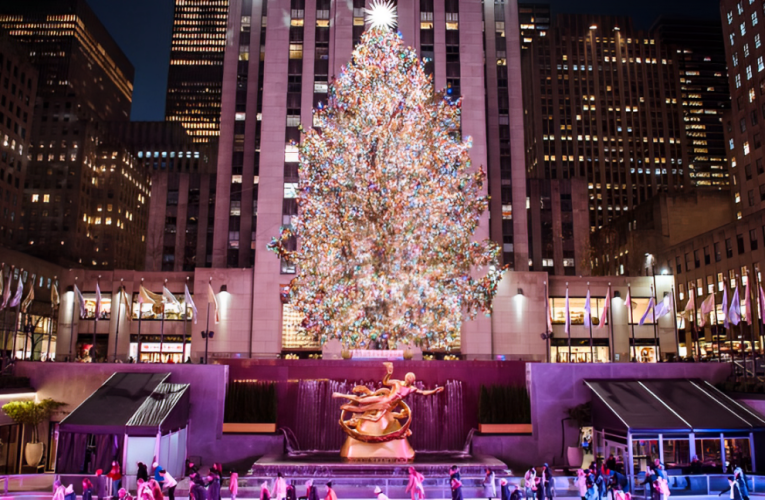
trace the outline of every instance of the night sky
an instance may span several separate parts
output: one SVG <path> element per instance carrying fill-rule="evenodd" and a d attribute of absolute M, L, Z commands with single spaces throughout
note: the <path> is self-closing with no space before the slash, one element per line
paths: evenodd
<path fill-rule="evenodd" d="M 173 14 L 173 0 L 132 0 L 128 2 L 116 0 L 89 0 L 90 4 L 135 67 L 132 120 L 162 120 L 164 116 L 164 106 Z M 647 30 L 656 18 L 662 14 L 719 19 L 719 0 L 584 0 L 550 0 L 553 13 L 584 13 L 626 15 L 633 17 L 636 27 Z"/>

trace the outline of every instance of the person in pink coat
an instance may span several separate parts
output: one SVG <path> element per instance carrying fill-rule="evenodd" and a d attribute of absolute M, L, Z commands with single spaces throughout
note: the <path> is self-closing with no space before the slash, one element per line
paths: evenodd
<path fill-rule="evenodd" d="M 420 473 L 416 471 L 414 467 L 409 467 L 409 481 L 405 491 L 411 493 L 411 500 L 422 500 L 425 498 L 425 494 L 423 484 L 424 476 Z"/>
<path fill-rule="evenodd" d="M 236 500 L 238 492 L 238 473 L 232 470 L 230 477 L 229 488 L 231 500 Z"/>
<path fill-rule="evenodd" d="M 273 488 L 271 494 L 272 500 L 286 500 L 287 488 L 286 480 L 284 478 L 281 472 L 278 472 L 276 480 L 274 482 Z"/>

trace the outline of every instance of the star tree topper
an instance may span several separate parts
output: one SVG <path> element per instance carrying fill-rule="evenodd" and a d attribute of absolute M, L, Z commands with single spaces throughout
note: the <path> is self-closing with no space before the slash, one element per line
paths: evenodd
<path fill-rule="evenodd" d="M 335 337 L 348 347 L 365 348 L 377 341 L 421 341 L 426 348 L 448 348 L 458 343 L 462 321 L 482 311 L 488 314 L 504 269 L 498 265 L 499 245 L 489 240 L 475 241 L 473 237 L 489 201 L 483 190 L 484 169 L 472 167 L 469 155 L 471 140 L 460 133 L 461 100 L 446 97 L 443 92 L 435 92 L 431 80 L 414 50 L 404 46 L 400 35 L 388 28 L 392 16 L 379 14 L 376 2 L 374 26 L 363 34 L 350 62 L 330 87 L 327 104 L 315 111 L 314 127 L 304 132 L 300 153 L 298 205 L 299 214 L 268 247 L 286 261 L 297 265 L 297 276 L 291 281 L 289 301 L 305 318 L 302 329 L 322 342 Z M 392 6 L 383 3 L 385 11 L 390 12 Z"/>
<path fill-rule="evenodd" d="M 391 30 L 397 26 L 397 10 L 395 5 L 392 0 L 373 0 L 369 9 L 364 9 L 366 14 L 365 21 L 369 26 L 369 30 L 378 29 L 386 31 Z"/>

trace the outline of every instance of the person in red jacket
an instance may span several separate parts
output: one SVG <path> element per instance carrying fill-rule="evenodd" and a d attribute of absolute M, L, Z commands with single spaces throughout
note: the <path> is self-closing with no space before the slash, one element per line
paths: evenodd
<path fill-rule="evenodd" d="M 117 461 L 113 461 L 110 472 L 106 476 L 112 480 L 112 498 L 118 498 L 119 491 L 121 486 L 121 478 L 122 480 L 121 467 Z"/>

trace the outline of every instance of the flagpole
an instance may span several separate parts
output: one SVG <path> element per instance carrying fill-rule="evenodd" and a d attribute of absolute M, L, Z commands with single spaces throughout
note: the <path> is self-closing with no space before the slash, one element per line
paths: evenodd
<path fill-rule="evenodd" d="M 571 335 L 571 324 L 570 313 L 569 298 L 568 281 L 566 284 L 567 312 L 566 310 L 567 316 L 566 320 L 569 325 L 567 329 L 568 345 L 568 363 L 572 363 Z"/>
<path fill-rule="evenodd" d="M 743 332 L 743 323 L 741 311 L 741 296 L 739 293 L 738 299 L 738 303 L 739 335 L 741 338 L 742 353 L 742 357 L 744 376 L 745 381 L 748 377 L 747 373 L 746 360 L 746 351 L 745 338 Z M 736 274 L 737 280 L 737 285 L 742 284 L 742 276 Z"/>
<path fill-rule="evenodd" d="M 758 332 L 757 337 L 760 343 L 759 351 L 762 356 L 762 332 L 763 320 L 765 320 L 765 311 L 762 310 L 762 304 L 763 298 L 761 292 L 761 286 L 762 288 L 759 269 L 755 273 L 756 280 L 758 288 L 757 287 L 758 306 L 757 308 L 759 312 L 760 317 L 760 321 L 758 323 Z"/>
<path fill-rule="evenodd" d="M 751 343 L 753 368 L 753 375 L 756 379 L 757 373 L 757 364 L 758 354 L 755 348 L 754 323 L 753 321 L 754 311 L 752 302 L 753 294 L 752 286 L 748 286 L 749 292 L 747 298 L 749 306 L 747 313 L 747 318 L 749 326 Z M 751 277 L 747 270 L 747 285 L 751 285 Z"/>
<path fill-rule="evenodd" d="M 184 302 L 183 313 L 184 325 L 183 329 L 182 350 L 181 363 L 184 363 L 186 359 L 185 358 L 186 355 L 185 352 L 187 333 L 187 322 L 188 308 L 188 304 L 184 293 Z M 189 277 L 187 277 L 186 290 L 188 290 L 188 283 Z"/>
<path fill-rule="evenodd" d="M 679 360 L 679 337 L 677 325 L 677 307 L 676 298 L 674 290 L 674 285 L 675 284 L 671 285 L 671 289 L 673 308 L 673 315 L 674 321 L 673 321 L 676 346 L 676 356 Z"/>
<path fill-rule="evenodd" d="M 137 339 L 138 345 L 137 358 L 136 363 L 140 364 L 142 362 L 141 358 L 142 352 L 141 326 L 142 322 L 142 309 L 143 301 L 141 295 L 142 291 L 140 287 L 144 286 L 143 285 L 144 278 L 141 278 L 141 283 L 139 288 L 138 305 L 138 333 Z"/>
<path fill-rule="evenodd" d="M 164 329 L 165 315 L 166 311 L 164 293 L 161 300 L 161 308 L 162 312 L 161 321 L 160 342 L 159 357 L 160 363 L 163 363 L 163 359 L 162 356 L 163 352 L 164 334 Z M 166 286 L 168 279 L 164 279 L 164 286 Z"/>
<path fill-rule="evenodd" d="M 713 308 L 715 320 L 713 332 L 715 336 L 715 344 L 717 345 L 718 357 L 718 363 L 721 362 L 721 356 L 719 336 L 719 328 L 718 317 L 716 307 L 716 302 L 715 291 L 713 287 L 712 299 L 713 301 Z"/>
<path fill-rule="evenodd" d="M 693 293 L 693 306 L 694 310 L 693 315 L 693 327 L 691 332 L 692 336 L 693 347 L 693 351 L 696 358 L 699 362 L 701 359 L 699 342 L 700 334 L 697 321 L 698 321 L 696 301 L 697 295 L 696 283 L 690 292 Z M 695 339 L 694 336 L 694 329 L 695 331 Z"/>
<path fill-rule="evenodd" d="M 730 352 L 730 356 L 732 365 L 735 365 L 734 344 L 733 345 L 732 330 L 730 325 L 729 316 L 729 312 L 730 304 L 726 303 L 724 306 L 725 321 L 728 323 L 728 327 L 726 329 L 726 336 L 728 340 Z M 724 278 L 724 291 L 727 295 L 727 285 L 726 280 L 730 278 Z M 732 295 L 731 298 L 732 301 Z"/>
<path fill-rule="evenodd" d="M 631 285 L 628 281 L 628 295 L 630 302 L 628 306 L 630 313 L 631 334 L 632 338 L 631 355 L 631 362 L 637 362 L 636 352 L 635 337 L 634 323 L 633 312 L 633 308 L 631 303 L 632 299 L 631 292 Z"/>
<path fill-rule="evenodd" d="M 78 277 L 75 277 L 75 283 L 73 287 L 72 314 L 71 320 L 70 335 L 70 343 L 69 358 L 70 362 L 74 362 L 73 350 L 74 336 L 74 331 L 75 311 L 77 299 L 76 294 L 76 284 Z"/>
<path fill-rule="evenodd" d="M 654 305 L 651 313 L 653 321 L 654 331 L 654 341 L 656 356 L 655 355 L 656 362 L 660 362 L 660 346 L 658 336 L 658 321 L 656 317 L 656 309 L 658 298 L 658 292 L 654 285 L 651 285 L 651 291 L 654 301 Z M 655 274 L 654 276 L 654 284 L 655 282 Z"/>
<path fill-rule="evenodd" d="M 123 289 L 122 282 L 125 280 L 121 278 L 121 284 L 118 291 L 117 296 L 118 303 L 117 320 L 115 335 L 114 360 L 115 364 L 117 361 L 117 357 L 119 334 L 120 325 L 121 307 L 122 301 L 121 294 L 123 293 Z"/>
<path fill-rule="evenodd" d="M 20 307 L 21 303 L 19 302 L 16 307 L 16 310 L 13 327 L 12 356 L 15 365 L 16 355 L 16 348 L 18 328 L 18 324 L 20 312 Z M 21 282 L 24 269 L 20 267 L 18 281 Z M 17 283 L 17 287 L 20 285 Z"/>
<path fill-rule="evenodd" d="M 22 356 L 22 360 L 26 360 L 26 356 L 28 341 L 33 334 L 34 330 L 28 332 L 28 328 L 30 325 L 30 317 L 28 309 L 24 311 L 24 319 L 21 324 L 26 323 L 22 328 L 25 334 L 24 345 L 24 350 Z M 32 291 L 35 285 L 36 275 L 32 275 L 31 283 Z M 33 357 L 33 353 L 30 353 L 30 359 L 34 358 Z M 27 307 L 28 308 L 31 304 L 31 302 Z M 22 302 L 26 299 L 24 298 Z M 22 295 L 23 298 L 23 292 Z"/>
<path fill-rule="evenodd" d="M 8 349 L 7 310 L 8 312 L 7 304 L 5 304 L 3 314 L 3 339 L 4 337 L 3 346 L 3 368 L 5 368 L 6 353 Z M 12 265 L 9 272 L 8 279 L 6 283 L 6 287 L 10 287 L 12 283 L 12 279 L 14 266 Z M 3 293 L 3 297 L 0 297 L 4 301 L 5 292 L 6 288 L 4 288 Z M 10 361 L 10 356 L 8 358 Z"/>
<path fill-rule="evenodd" d="M 591 363 L 595 363 L 594 353 L 593 338 L 592 325 L 591 304 L 592 303 L 588 304 L 590 311 L 585 312 L 591 316 L 588 318 L 589 328 L 590 346 L 591 356 Z M 590 294 L 590 284 L 591 283 L 587 282 L 588 290 L 588 297 Z M 591 302 L 591 297 L 590 300 Z"/>
<path fill-rule="evenodd" d="M 46 353 L 46 361 L 48 361 L 50 357 L 50 348 L 52 340 L 52 328 L 53 320 L 55 312 L 55 305 L 53 301 L 51 301 L 51 315 L 48 327 L 48 341 Z M 57 280 L 57 276 L 54 276 L 53 281 L 53 286 L 57 286 L 56 284 Z"/>
<path fill-rule="evenodd" d="M 613 293 L 611 288 L 611 284 L 609 281 L 608 288 L 607 305 L 609 309 L 608 311 L 609 317 L 609 338 L 610 343 L 609 356 L 610 362 L 614 363 L 615 357 L 614 352 L 615 348 L 614 341 L 613 326 L 612 309 L 613 311 L 612 297 L 611 297 Z"/>
<path fill-rule="evenodd" d="M 546 362 L 550 364 L 550 343 L 549 336 L 550 334 L 548 324 L 549 326 L 550 320 L 549 299 L 547 282 L 545 280 L 544 285 L 544 294 L 546 303 L 545 312 L 546 316 L 545 323 L 545 330 L 546 352 Z M 208 316 L 209 314 L 209 307 L 208 309 Z"/>
<path fill-rule="evenodd" d="M 92 353 L 90 362 L 95 364 L 97 357 L 97 350 L 96 346 L 97 340 L 97 328 L 100 312 L 100 301 L 98 300 L 98 296 L 96 296 L 95 318 L 93 331 L 92 336 Z M 100 294 L 100 274 L 97 279 L 97 285 L 96 289 Z"/>

